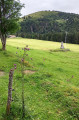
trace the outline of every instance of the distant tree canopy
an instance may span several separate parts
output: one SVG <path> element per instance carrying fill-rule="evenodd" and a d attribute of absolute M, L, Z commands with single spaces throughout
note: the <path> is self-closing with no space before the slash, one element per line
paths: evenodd
<path fill-rule="evenodd" d="M 25 16 L 23 17 L 21 23 L 20 21 L 21 29 L 21 30 L 17 32 L 17 36 L 23 37 L 26 38 L 31 38 L 40 39 L 52 41 L 64 41 L 65 39 L 65 34 L 66 30 L 68 34 L 67 35 L 67 42 L 70 43 L 75 43 L 79 44 L 79 15 L 75 14 L 61 12 L 55 11 L 42 11 L 40 12 L 39 12 L 32 14 L 28 16 Z"/>
<path fill-rule="evenodd" d="M 18 30 L 19 26 L 18 19 L 19 21 L 19 18 L 20 14 L 21 16 L 20 11 L 23 6 L 23 4 L 21 4 L 19 0 L 15 1 L 17 0 L 0 0 L 0 34 L 2 45 L 2 49 L 5 50 L 6 46 L 6 40 L 7 34 L 13 33 Z"/>

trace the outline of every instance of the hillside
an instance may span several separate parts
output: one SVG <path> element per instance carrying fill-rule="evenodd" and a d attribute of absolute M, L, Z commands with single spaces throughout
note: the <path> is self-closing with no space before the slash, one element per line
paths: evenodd
<path fill-rule="evenodd" d="M 6 51 L 2 51 L 0 50 L 0 120 L 79 120 L 79 69 L 79 45 L 69 44 L 67 44 L 67 48 L 68 48 L 72 51 L 64 52 L 57 52 L 51 51 L 57 49 L 60 47 L 61 43 L 57 42 L 46 41 L 33 39 L 15 38 L 10 38 L 8 39 L 7 40 L 7 49 Z M 6 109 L 8 88 L 9 77 L 8 79 L 10 68 L 14 68 L 14 64 L 18 65 L 14 72 L 13 83 L 12 99 L 11 108 L 11 113 L 7 118 L 5 114 L 6 113 Z M 24 80 L 22 77 L 21 68 L 22 62 L 19 61 L 22 59 L 23 51 L 24 53 L 23 49 L 27 44 L 30 49 L 25 55 L 25 59 L 24 70 L 36 71 L 35 72 L 34 74 L 24 74 Z M 24 81 L 24 94 L 25 102 L 24 100 L 25 110 L 25 119 L 22 118 L 22 81 Z M 2 72 L 5 74 L 1 75 L 1 73 Z M 1 41 L 0 43 L 0 47 L 1 49 Z"/>
<path fill-rule="evenodd" d="M 78 14 L 68 13 L 61 12 L 55 11 L 39 11 L 41 12 L 37 12 L 23 17 L 23 20 L 20 22 L 21 26 L 21 30 L 16 34 L 19 36 L 26 38 L 33 38 L 46 40 L 55 41 L 64 41 L 65 35 L 66 30 L 67 32 L 67 38 L 68 36 L 67 42 L 70 43 L 79 43 L 79 16 Z"/>

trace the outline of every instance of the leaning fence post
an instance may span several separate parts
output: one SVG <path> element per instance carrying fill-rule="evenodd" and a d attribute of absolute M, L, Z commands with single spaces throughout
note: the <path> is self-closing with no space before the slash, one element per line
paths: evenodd
<path fill-rule="evenodd" d="M 9 73 L 9 79 L 8 92 L 8 97 L 7 101 L 6 114 L 9 115 L 10 113 L 11 104 L 12 98 L 12 88 L 13 76 L 14 70 L 12 68 Z"/>

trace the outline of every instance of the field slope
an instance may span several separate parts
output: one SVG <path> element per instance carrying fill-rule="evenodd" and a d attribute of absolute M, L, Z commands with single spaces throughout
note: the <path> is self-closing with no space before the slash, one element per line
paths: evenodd
<path fill-rule="evenodd" d="M 63 45 L 67 48 L 71 50 L 72 51 L 64 52 L 56 52 L 52 51 L 60 48 L 61 43 L 52 42 L 40 40 L 30 39 L 16 38 L 14 39 L 8 39 L 7 42 L 7 49 L 5 52 L 0 50 L 0 71 L 4 71 L 4 75 L 0 75 L 0 120 L 4 120 L 5 118 L 8 120 L 22 120 L 21 99 L 21 83 L 22 79 L 20 71 L 20 63 L 18 62 L 16 53 L 17 51 L 17 54 L 20 54 L 22 50 L 22 48 L 28 45 L 30 49 L 31 50 L 27 52 L 28 56 L 26 56 L 26 61 L 30 62 L 25 66 L 25 70 L 34 70 L 35 72 L 36 73 L 32 74 L 25 75 L 24 80 L 24 90 L 25 102 L 26 116 L 25 120 L 75 120 L 79 120 L 79 69 L 79 45 L 69 44 Z M 11 110 L 11 115 L 7 119 L 5 115 L 7 102 L 8 84 L 8 78 L 9 70 L 14 67 L 14 64 L 17 64 L 17 68 L 15 72 L 14 71 L 13 86 L 14 91 L 12 92 L 13 100 Z M 19 46 L 19 49 L 15 48 Z M 0 49 L 1 47 L 1 42 L 0 44 Z"/>

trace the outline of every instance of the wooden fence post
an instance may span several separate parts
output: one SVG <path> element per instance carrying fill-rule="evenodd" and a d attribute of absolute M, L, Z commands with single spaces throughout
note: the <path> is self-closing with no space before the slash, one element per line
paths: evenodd
<path fill-rule="evenodd" d="M 13 76 L 14 70 L 12 68 L 9 73 L 9 79 L 8 92 L 8 97 L 7 101 L 6 114 L 9 115 L 10 113 L 11 104 L 12 98 L 12 88 Z"/>

